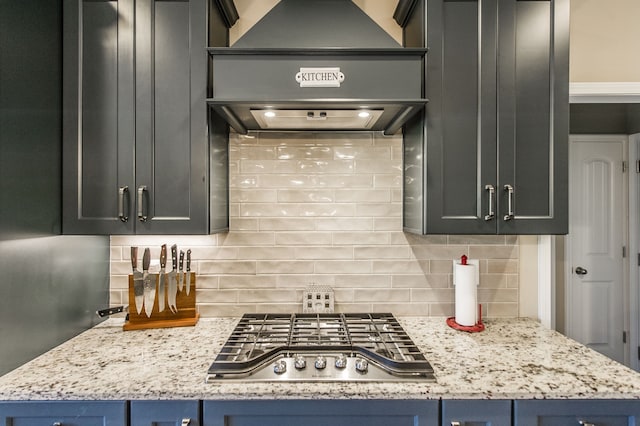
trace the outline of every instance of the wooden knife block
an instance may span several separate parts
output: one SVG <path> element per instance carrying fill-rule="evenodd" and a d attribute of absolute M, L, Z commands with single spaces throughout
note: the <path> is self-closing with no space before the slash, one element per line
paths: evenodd
<path fill-rule="evenodd" d="M 133 280 L 133 275 L 128 275 L 129 287 L 129 313 L 128 318 L 123 327 L 124 330 L 137 330 L 142 329 L 193 326 L 198 322 L 199 315 L 196 311 L 196 277 L 195 272 L 190 272 L 191 276 L 190 289 L 189 295 L 186 294 L 186 288 L 183 284 L 183 290 L 177 292 L 176 301 L 177 312 L 173 313 L 169 308 L 167 286 L 165 286 L 165 308 L 161 313 L 159 310 L 159 303 L 157 291 L 157 285 L 160 274 L 149 274 L 155 278 L 156 288 L 156 295 L 151 316 L 147 318 L 144 307 L 139 315 L 136 310 Z M 183 281 L 186 277 L 186 273 L 183 273 Z"/>

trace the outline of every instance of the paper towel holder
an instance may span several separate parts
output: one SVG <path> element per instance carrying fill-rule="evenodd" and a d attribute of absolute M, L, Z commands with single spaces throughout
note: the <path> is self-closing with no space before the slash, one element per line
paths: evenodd
<path fill-rule="evenodd" d="M 485 326 L 482 320 L 482 305 L 478 303 L 478 322 L 473 326 L 464 326 L 459 324 L 455 321 L 455 317 L 450 317 L 446 319 L 446 324 L 450 327 L 457 330 L 462 331 L 473 333 L 474 332 L 481 332 L 485 330 Z"/>

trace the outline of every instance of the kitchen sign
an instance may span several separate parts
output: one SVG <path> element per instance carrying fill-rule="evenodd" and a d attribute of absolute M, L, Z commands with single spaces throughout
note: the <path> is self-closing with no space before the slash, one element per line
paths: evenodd
<path fill-rule="evenodd" d="M 306 68 L 301 67 L 299 72 L 295 76 L 296 81 L 300 84 L 300 87 L 340 87 L 340 84 L 345 80 L 345 75 L 341 72 L 339 67 Z"/>

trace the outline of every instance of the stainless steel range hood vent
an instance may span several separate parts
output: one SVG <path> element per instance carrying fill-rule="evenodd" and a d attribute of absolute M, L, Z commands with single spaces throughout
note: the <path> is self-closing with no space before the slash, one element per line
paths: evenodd
<path fill-rule="evenodd" d="M 387 135 L 396 133 L 411 116 L 425 106 L 426 101 L 423 91 L 425 49 L 402 47 L 350 0 L 282 0 L 273 9 L 231 47 L 219 47 L 209 48 L 212 66 L 209 105 L 239 133 L 255 130 L 364 130 L 384 131 Z M 263 115 L 268 109 L 274 116 L 270 117 Z M 364 118 L 364 110 L 370 114 Z"/>

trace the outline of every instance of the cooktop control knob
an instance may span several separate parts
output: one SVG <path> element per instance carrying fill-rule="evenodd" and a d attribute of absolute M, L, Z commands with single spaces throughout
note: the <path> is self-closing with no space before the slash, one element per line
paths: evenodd
<path fill-rule="evenodd" d="M 335 367 L 339 369 L 342 369 L 346 367 L 347 365 L 347 358 L 344 354 L 340 354 L 336 357 L 335 362 Z"/>
<path fill-rule="evenodd" d="M 301 370 L 305 368 L 306 368 L 306 359 L 301 355 L 296 355 L 294 361 L 294 365 L 296 369 Z"/>
<path fill-rule="evenodd" d="M 368 369 L 368 363 L 366 359 L 361 358 L 357 358 L 355 362 L 355 367 L 358 372 L 362 373 L 366 373 Z"/>
<path fill-rule="evenodd" d="M 324 369 L 326 366 L 326 358 L 322 356 L 318 356 L 315 360 L 315 364 L 314 364 L 316 369 Z"/>
<path fill-rule="evenodd" d="M 274 365 L 274 372 L 277 374 L 282 374 L 286 372 L 287 366 L 285 360 L 278 360 Z"/>

